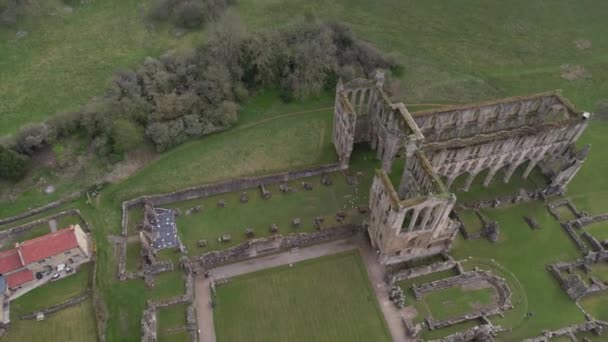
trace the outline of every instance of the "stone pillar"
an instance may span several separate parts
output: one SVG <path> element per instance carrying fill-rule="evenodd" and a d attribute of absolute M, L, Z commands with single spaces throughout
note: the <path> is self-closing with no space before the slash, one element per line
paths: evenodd
<path fill-rule="evenodd" d="M 512 164 L 507 170 L 503 179 L 504 184 L 505 183 L 508 183 L 511 177 L 514 172 L 518 167 L 520 165 L 520 161 L 518 160 L 512 163 Z"/>
<path fill-rule="evenodd" d="M 469 173 L 469 176 L 466 181 L 464 186 L 463 191 L 468 192 L 469 189 L 471 185 L 477 174 L 475 173 Z"/>
<path fill-rule="evenodd" d="M 421 223 L 420 230 L 425 230 L 427 226 L 428 220 L 430 219 L 431 215 L 435 208 L 433 207 L 426 207 L 425 214 Z"/>
<path fill-rule="evenodd" d="M 439 223 L 443 216 L 445 209 L 446 211 L 447 206 L 442 204 L 443 205 L 436 206 L 434 210 L 435 212 L 434 214 L 435 216 L 431 225 L 430 224 L 431 229 L 435 229 Z"/>
<path fill-rule="evenodd" d="M 530 161 L 528 166 L 522 176 L 523 179 L 527 179 L 529 175 L 538 162 L 538 159 L 536 159 Z"/>
<path fill-rule="evenodd" d="M 449 190 L 451 188 L 452 184 L 457 177 L 458 176 L 453 174 L 448 177 L 448 180 L 446 184 L 446 188 Z"/>
<path fill-rule="evenodd" d="M 413 229 L 417 220 L 418 216 L 420 212 L 420 210 L 418 209 L 413 209 L 414 211 L 413 215 L 407 230 L 409 232 L 411 232 Z"/>
<path fill-rule="evenodd" d="M 483 185 L 484 187 L 488 187 L 497 171 L 498 171 L 498 168 L 492 168 L 486 177 L 483 183 Z"/>

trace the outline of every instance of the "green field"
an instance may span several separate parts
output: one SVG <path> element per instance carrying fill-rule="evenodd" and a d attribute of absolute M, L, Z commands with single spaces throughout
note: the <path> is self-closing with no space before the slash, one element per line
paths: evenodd
<path fill-rule="evenodd" d="M 77 305 L 65 309 L 46 317 L 44 321 L 26 320 L 12 320 L 8 334 L 2 337 L 2 341 L 16 342 L 31 341 L 37 341 L 42 338 L 46 341 L 94 341 L 97 339 L 96 324 L 91 299 Z"/>
<path fill-rule="evenodd" d="M 237 277 L 225 284 L 217 287 L 217 304 L 214 310 L 214 321 L 218 342 L 259 341 L 267 342 L 278 341 L 390 341 L 390 337 L 360 257 L 355 251 L 293 264 L 293 268 L 285 266 Z"/>

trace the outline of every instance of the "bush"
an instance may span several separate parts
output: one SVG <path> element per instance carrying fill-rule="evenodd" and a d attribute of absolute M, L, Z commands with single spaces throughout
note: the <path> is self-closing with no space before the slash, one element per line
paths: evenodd
<path fill-rule="evenodd" d="M 55 128 L 46 123 L 38 123 L 34 124 L 30 124 L 23 127 L 16 135 L 16 150 L 22 154 L 31 155 L 37 150 L 53 142 L 56 136 Z"/>
<path fill-rule="evenodd" d="M 25 175 L 26 171 L 26 159 L 18 155 L 4 146 L 0 145 L 0 179 L 4 179 L 13 181 L 21 179 Z"/>

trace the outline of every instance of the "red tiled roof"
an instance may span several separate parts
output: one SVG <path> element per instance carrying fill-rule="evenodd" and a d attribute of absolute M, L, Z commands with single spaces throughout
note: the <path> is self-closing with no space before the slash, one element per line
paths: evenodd
<path fill-rule="evenodd" d="M 24 242 L 18 245 L 19 250 L 23 259 L 25 265 L 50 257 L 79 246 L 73 226 L 68 227 L 46 235 L 30 240 Z"/>
<path fill-rule="evenodd" d="M 12 249 L 4 252 L 0 252 L 0 275 L 20 268 L 24 265 L 21 262 L 17 249 Z"/>
<path fill-rule="evenodd" d="M 34 279 L 33 272 L 27 269 L 23 269 L 23 270 L 13 273 L 7 276 L 7 281 L 9 290 L 10 289 L 15 288 Z"/>

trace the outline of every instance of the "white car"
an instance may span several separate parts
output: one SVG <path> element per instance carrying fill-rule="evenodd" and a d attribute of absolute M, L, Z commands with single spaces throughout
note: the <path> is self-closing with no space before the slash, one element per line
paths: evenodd
<path fill-rule="evenodd" d="M 52 275 L 52 279 L 56 279 L 59 278 L 60 274 L 59 273 L 55 273 Z"/>

